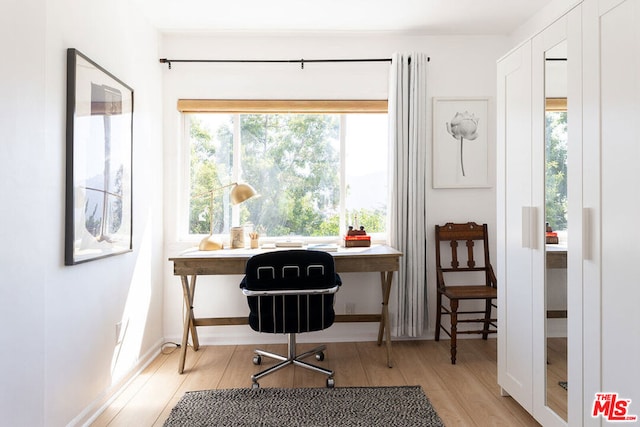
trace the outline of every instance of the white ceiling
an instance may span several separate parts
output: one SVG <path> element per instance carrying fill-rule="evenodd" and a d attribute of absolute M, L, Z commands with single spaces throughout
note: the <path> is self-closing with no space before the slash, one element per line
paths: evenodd
<path fill-rule="evenodd" d="M 133 0 L 143 11 L 153 25 L 161 31 L 208 31 L 287 32 L 386 31 L 441 35 L 467 34 L 486 35 L 506 35 L 553 0 L 270 0 Z"/>

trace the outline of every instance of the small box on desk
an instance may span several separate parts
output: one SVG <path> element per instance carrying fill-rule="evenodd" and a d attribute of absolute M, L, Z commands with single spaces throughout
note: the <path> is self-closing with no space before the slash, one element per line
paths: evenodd
<path fill-rule="evenodd" d="M 344 241 L 344 246 L 347 247 L 368 247 L 371 245 L 370 236 L 364 236 L 367 238 L 357 238 L 355 239 L 348 236 L 345 236 Z"/>
<path fill-rule="evenodd" d="M 368 247 L 371 245 L 371 241 L 370 236 L 366 235 L 365 229 L 361 225 L 360 230 L 354 230 L 352 226 L 349 226 L 348 234 L 344 236 L 344 247 Z"/>

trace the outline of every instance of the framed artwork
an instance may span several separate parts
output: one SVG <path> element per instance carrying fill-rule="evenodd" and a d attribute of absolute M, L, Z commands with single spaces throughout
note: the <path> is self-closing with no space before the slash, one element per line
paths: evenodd
<path fill-rule="evenodd" d="M 433 188 L 473 188 L 490 187 L 489 177 L 488 128 L 489 123 L 488 112 L 489 98 L 437 98 L 433 97 Z"/>
<path fill-rule="evenodd" d="M 66 131 L 66 204 L 65 227 L 65 265 L 71 265 L 132 251 L 132 164 L 133 90 L 127 85 L 77 50 L 72 48 L 67 50 L 67 108 Z"/>

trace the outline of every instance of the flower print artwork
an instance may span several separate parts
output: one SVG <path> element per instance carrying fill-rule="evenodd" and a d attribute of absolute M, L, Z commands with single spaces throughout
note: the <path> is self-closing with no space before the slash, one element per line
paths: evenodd
<path fill-rule="evenodd" d="M 448 132 L 456 141 L 460 141 L 460 164 L 463 176 L 466 176 L 464 166 L 464 140 L 473 141 L 478 137 L 478 126 L 479 118 L 476 118 L 474 114 L 469 113 L 468 111 L 464 111 L 464 113 L 456 112 L 455 116 L 450 120 L 452 121 L 445 124 Z"/>
<path fill-rule="evenodd" d="M 453 97 L 449 98 L 441 97 L 433 97 L 433 122 L 432 130 L 433 134 L 432 149 L 433 188 L 487 188 L 491 186 L 490 167 L 490 154 L 489 133 L 492 121 L 490 114 L 490 98 L 482 97 Z"/>

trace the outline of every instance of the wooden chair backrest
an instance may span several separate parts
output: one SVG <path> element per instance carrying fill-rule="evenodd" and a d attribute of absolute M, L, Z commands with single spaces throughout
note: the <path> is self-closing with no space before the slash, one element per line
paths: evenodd
<path fill-rule="evenodd" d="M 486 281 L 487 285 L 492 285 L 493 272 L 490 261 L 490 256 L 488 240 L 487 224 L 478 225 L 475 221 L 465 223 L 447 223 L 443 226 L 435 225 L 436 252 L 436 266 L 438 273 L 482 271 L 486 272 Z M 450 265 L 443 267 L 441 252 L 443 243 L 449 242 L 451 252 Z M 474 251 L 477 242 L 481 242 L 483 253 L 483 259 L 479 260 L 482 264 L 478 264 Z"/>

